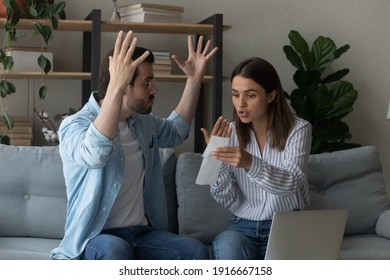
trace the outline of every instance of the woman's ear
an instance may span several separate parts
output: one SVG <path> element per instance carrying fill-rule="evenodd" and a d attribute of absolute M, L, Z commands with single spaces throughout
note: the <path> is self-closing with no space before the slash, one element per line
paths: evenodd
<path fill-rule="evenodd" d="M 276 90 L 271 91 L 273 92 L 268 93 L 268 103 L 271 103 L 275 98 L 277 93 Z"/>

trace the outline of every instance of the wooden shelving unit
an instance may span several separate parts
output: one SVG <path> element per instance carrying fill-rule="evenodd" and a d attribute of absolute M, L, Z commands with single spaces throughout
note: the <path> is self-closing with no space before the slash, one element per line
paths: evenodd
<path fill-rule="evenodd" d="M 83 32 L 83 67 L 82 72 L 51 72 L 46 75 L 41 72 L 16 72 L 4 73 L 6 78 L 25 79 L 74 79 L 83 81 L 82 92 L 82 103 L 87 102 L 91 92 L 97 89 L 100 63 L 101 39 L 101 33 L 105 32 L 133 31 L 137 33 L 176 34 L 190 34 L 198 36 L 203 35 L 213 37 L 213 47 L 218 46 L 219 50 L 213 57 L 212 73 L 204 77 L 204 82 L 212 84 L 213 99 L 212 114 L 212 121 L 215 122 L 222 112 L 222 33 L 232 27 L 222 24 L 222 14 L 216 14 L 197 24 L 179 23 L 119 22 L 101 21 L 101 10 L 93 10 L 85 20 L 59 20 L 57 32 L 69 31 L 78 32 Z M 202 152 L 204 148 L 203 137 L 200 132 L 200 128 L 204 126 L 204 113 L 203 111 L 204 93 L 201 94 L 195 120 L 195 135 L 194 152 Z M 156 75 L 156 80 L 163 82 L 184 82 L 187 78 L 183 75 Z M 18 24 L 18 29 L 30 30 L 34 29 L 34 22 L 49 23 L 45 20 L 35 20 L 21 19 Z M 5 19 L 0 17 L 0 25 L 4 25 Z"/>

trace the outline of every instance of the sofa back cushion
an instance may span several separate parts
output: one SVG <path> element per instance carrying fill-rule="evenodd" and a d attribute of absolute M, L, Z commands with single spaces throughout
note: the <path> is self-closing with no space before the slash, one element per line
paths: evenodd
<path fill-rule="evenodd" d="M 181 153 L 178 157 L 176 168 L 176 187 L 178 206 L 178 229 L 180 234 L 190 236 L 199 240 L 207 244 L 211 244 L 217 234 L 223 230 L 232 216 L 231 212 L 220 205 L 211 197 L 209 190 L 209 185 L 199 185 L 195 184 L 196 178 L 202 162 L 202 155 L 198 153 Z"/>
<path fill-rule="evenodd" d="M 57 147 L 31 147 L 0 145 L 0 157 L 1 161 L 0 174 L 0 236 L 25 236 L 47 238 L 63 238 L 67 202 L 65 184 L 62 171 L 62 164 Z"/>
<path fill-rule="evenodd" d="M 168 216 L 168 230 L 174 233 L 178 233 L 177 208 L 178 207 L 177 202 L 176 190 L 175 177 L 176 164 L 177 158 L 174 148 L 159 149 L 161 163 L 163 174 L 165 191 L 166 195 Z"/>
<path fill-rule="evenodd" d="M 357 148 L 329 153 L 310 155 L 308 176 L 310 187 L 311 204 L 310 209 L 341 208 L 348 208 L 348 219 L 345 232 L 346 235 L 374 232 L 376 223 L 380 214 L 390 208 L 389 199 L 385 187 L 381 162 L 376 147 L 372 146 L 366 146 Z"/>

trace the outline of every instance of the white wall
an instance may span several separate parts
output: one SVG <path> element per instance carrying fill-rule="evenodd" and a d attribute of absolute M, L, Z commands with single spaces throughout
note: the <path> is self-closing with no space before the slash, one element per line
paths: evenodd
<path fill-rule="evenodd" d="M 350 141 L 366 145 L 375 145 L 379 150 L 383 165 L 386 182 L 390 188 L 390 149 L 386 149 L 390 139 L 390 121 L 385 119 L 389 100 L 388 92 L 390 84 L 389 73 L 390 64 L 389 57 L 390 41 L 388 29 L 390 25 L 390 0 L 366 0 L 330 0 L 326 1 L 314 0 L 206 0 L 189 1 L 179 0 L 153 1 L 144 1 L 185 6 L 184 21 L 192 23 L 197 22 L 215 13 L 223 13 L 225 24 L 232 25 L 232 29 L 224 33 L 224 75 L 229 76 L 232 69 L 240 60 L 252 56 L 260 56 L 270 61 L 279 72 L 285 90 L 290 91 L 295 88 L 292 78 L 294 70 L 286 58 L 282 49 L 288 42 L 288 32 L 293 29 L 299 31 L 310 44 L 318 35 L 328 36 L 334 40 L 338 46 L 349 44 L 351 49 L 333 64 L 333 69 L 350 68 L 350 73 L 346 77 L 358 91 L 358 98 L 354 110 L 346 119 L 353 137 Z M 55 53 L 54 66 L 56 71 L 81 71 L 81 34 L 74 32 L 56 33 L 50 48 Z M 65 112 L 73 101 L 73 107 L 79 106 L 78 93 L 82 91 L 78 82 L 70 81 L 64 86 L 59 86 L 62 82 L 55 83 L 55 90 L 49 88 L 50 99 L 45 106 L 48 110 L 55 107 L 57 111 L 62 103 Z M 83 19 L 93 8 L 102 9 L 103 19 L 109 19 L 112 10 L 111 1 L 105 0 L 67 0 L 67 19 Z M 150 48 L 165 48 L 184 56 L 186 52 L 185 36 L 174 35 L 168 36 L 139 34 L 140 44 Z M 160 92 L 154 110 L 155 114 L 166 115 L 172 109 L 182 90 L 182 85 L 177 83 L 160 85 Z M 230 119 L 232 109 L 230 98 L 230 83 L 225 81 L 223 114 Z M 103 53 L 113 46 L 115 34 L 104 34 Z M 191 138 L 178 150 L 183 151 L 192 149 Z M 140 1 L 118 0 L 119 5 Z"/>

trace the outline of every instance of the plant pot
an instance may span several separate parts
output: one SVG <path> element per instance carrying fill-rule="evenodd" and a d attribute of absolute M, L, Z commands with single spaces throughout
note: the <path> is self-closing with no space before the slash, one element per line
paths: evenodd
<path fill-rule="evenodd" d="M 6 13 L 6 9 L 5 5 L 4 5 L 2 0 L 0 0 L 0 18 L 5 18 L 7 14 Z M 25 0 L 16 0 L 16 1 L 18 5 L 21 9 L 26 11 Z"/>

